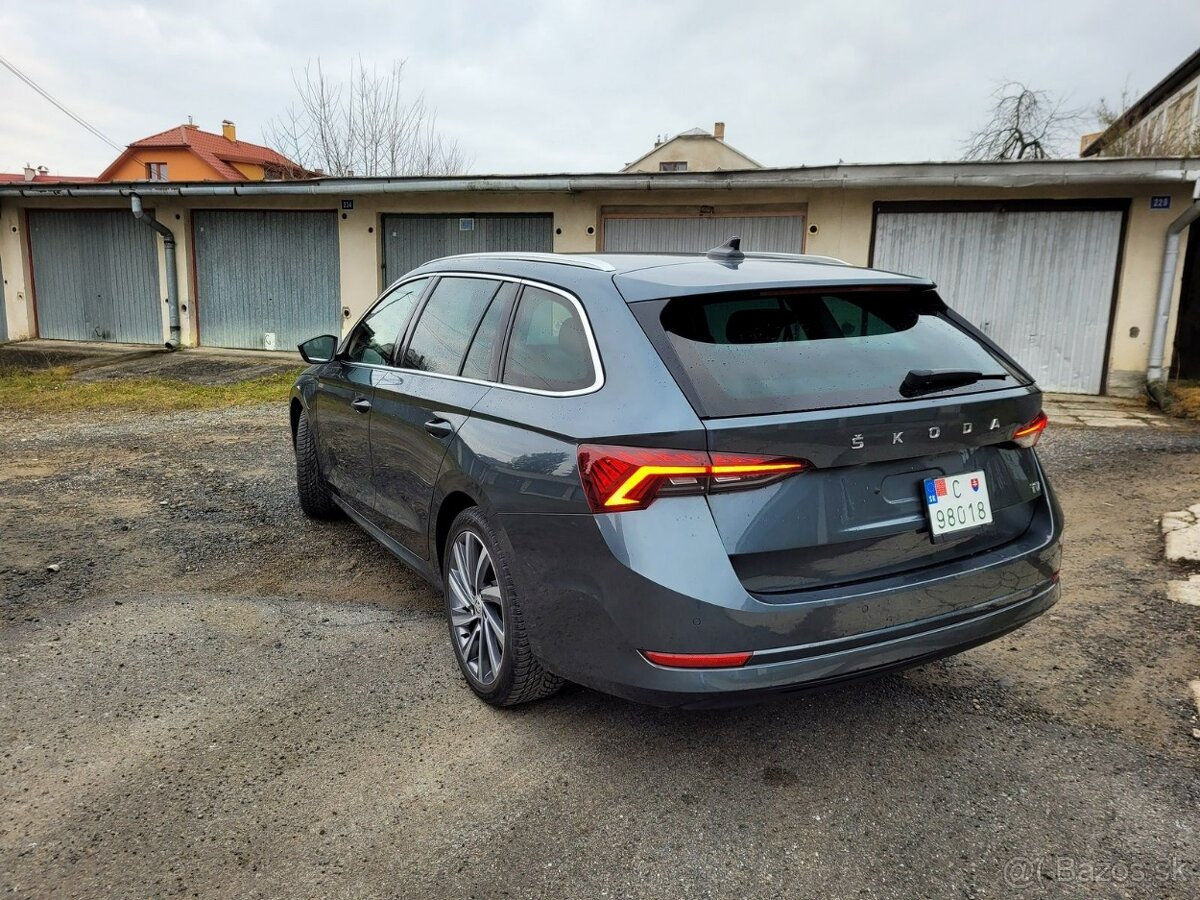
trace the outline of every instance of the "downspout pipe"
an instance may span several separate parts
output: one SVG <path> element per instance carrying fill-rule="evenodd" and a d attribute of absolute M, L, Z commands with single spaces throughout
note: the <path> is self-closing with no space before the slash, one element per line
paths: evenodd
<path fill-rule="evenodd" d="M 152 228 L 164 238 L 169 326 L 169 337 L 165 345 L 168 350 L 178 350 L 181 345 L 181 332 L 178 293 L 176 242 L 174 234 L 169 228 L 144 211 L 141 198 L 137 193 L 130 193 L 130 199 L 132 212 L 135 218 Z"/>
<path fill-rule="evenodd" d="M 1161 388 L 1154 385 L 1164 381 L 1166 374 L 1165 366 L 1166 344 L 1171 302 L 1182 232 L 1200 217 L 1200 181 L 1197 181 L 1193 195 L 1194 203 L 1169 225 L 1164 250 L 1162 267 L 1147 374 L 1147 384 L 1150 394 L 1157 401 L 1161 394 Z"/>

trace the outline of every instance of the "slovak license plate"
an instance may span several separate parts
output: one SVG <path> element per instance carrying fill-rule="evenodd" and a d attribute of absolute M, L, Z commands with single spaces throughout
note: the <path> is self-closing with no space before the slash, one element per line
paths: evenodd
<path fill-rule="evenodd" d="M 945 535 L 990 524 L 993 520 L 985 475 L 982 470 L 943 477 L 924 479 L 924 490 L 929 518 L 931 535 L 935 542 Z"/>

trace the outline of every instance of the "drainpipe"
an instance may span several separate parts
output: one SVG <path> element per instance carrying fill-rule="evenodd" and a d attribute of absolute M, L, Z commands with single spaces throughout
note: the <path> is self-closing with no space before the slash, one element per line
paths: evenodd
<path fill-rule="evenodd" d="M 181 333 L 177 286 L 178 282 L 177 273 L 176 244 L 175 236 L 169 228 L 145 213 L 140 196 L 135 193 L 130 193 L 132 214 L 136 218 L 163 236 L 166 264 L 167 300 L 169 319 L 169 338 L 165 345 L 168 350 L 179 350 Z"/>
<path fill-rule="evenodd" d="M 1166 375 L 1164 364 L 1169 315 L 1182 232 L 1192 223 L 1200 218 L 1200 181 L 1197 181 L 1193 195 L 1194 203 L 1169 225 L 1163 256 L 1163 260 L 1147 376 L 1147 389 L 1157 404 L 1163 405 L 1163 393 L 1162 384 Z"/>

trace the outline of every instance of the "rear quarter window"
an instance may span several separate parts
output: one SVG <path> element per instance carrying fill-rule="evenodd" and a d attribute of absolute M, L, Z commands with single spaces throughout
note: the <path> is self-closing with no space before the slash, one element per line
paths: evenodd
<path fill-rule="evenodd" d="M 865 289 L 837 290 L 785 289 L 772 292 L 726 293 L 633 303 L 636 317 L 701 417 L 756 415 L 905 401 L 899 387 L 911 369 L 955 369 L 1008 378 L 983 381 L 927 395 L 932 396 L 995 390 L 1023 382 L 1018 373 L 950 319 L 941 300 L 931 291 Z"/>
<path fill-rule="evenodd" d="M 528 285 L 521 295 L 513 322 L 501 381 L 505 384 L 553 392 L 567 392 L 587 389 L 595 383 L 596 373 L 585 325 L 579 311 L 573 303 L 560 295 Z"/>

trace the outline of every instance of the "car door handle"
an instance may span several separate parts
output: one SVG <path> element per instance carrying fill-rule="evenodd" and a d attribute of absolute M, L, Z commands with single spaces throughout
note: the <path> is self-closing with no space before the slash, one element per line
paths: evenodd
<path fill-rule="evenodd" d="M 364 397 L 360 397 L 353 400 L 350 405 L 359 413 L 368 413 L 372 407 L 371 401 Z"/>
<path fill-rule="evenodd" d="M 454 430 L 453 424 L 443 419 L 437 418 L 433 418 L 424 424 L 425 430 L 434 437 L 442 438 L 450 436 Z"/>

